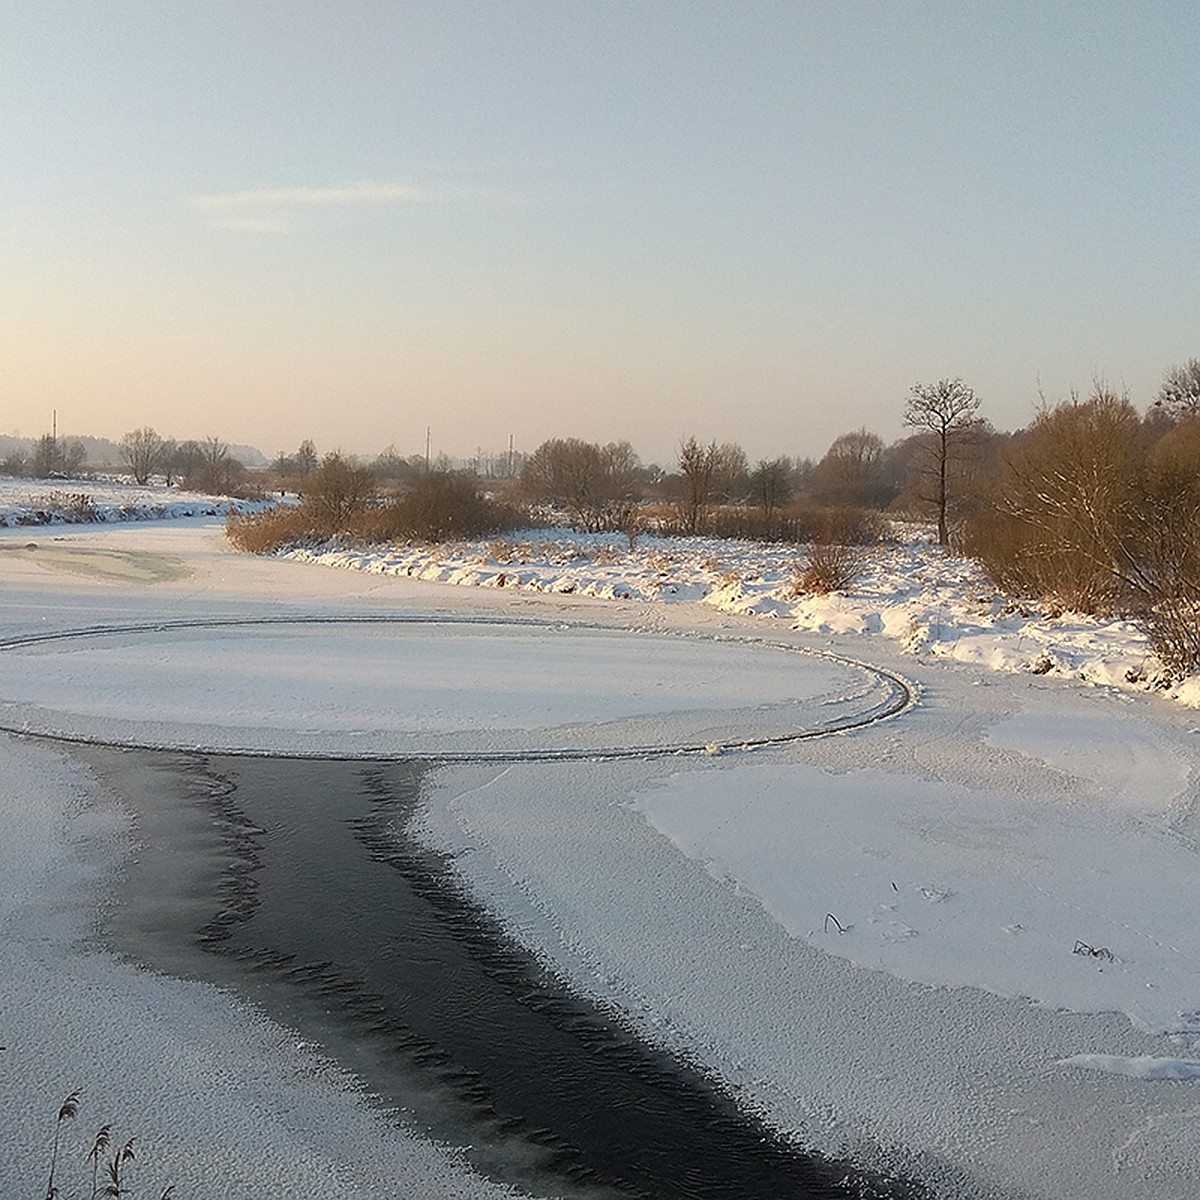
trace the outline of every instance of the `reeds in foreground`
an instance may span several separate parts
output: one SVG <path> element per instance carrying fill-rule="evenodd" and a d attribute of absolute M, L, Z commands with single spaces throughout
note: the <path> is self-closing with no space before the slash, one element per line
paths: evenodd
<path fill-rule="evenodd" d="M 113 1149 L 111 1124 L 106 1123 L 97 1130 L 85 1159 L 91 1171 L 89 1199 L 126 1197 L 133 1195 L 128 1176 L 130 1165 L 136 1161 L 134 1138 L 130 1138 L 119 1148 Z M 58 1110 L 55 1124 L 46 1194 L 46 1200 L 60 1200 L 64 1195 L 57 1180 L 62 1148 L 64 1123 L 77 1117 L 80 1105 L 80 1091 L 72 1090 L 64 1099 Z M 160 1193 L 159 1200 L 169 1200 L 174 1194 L 174 1185 L 169 1185 Z"/>

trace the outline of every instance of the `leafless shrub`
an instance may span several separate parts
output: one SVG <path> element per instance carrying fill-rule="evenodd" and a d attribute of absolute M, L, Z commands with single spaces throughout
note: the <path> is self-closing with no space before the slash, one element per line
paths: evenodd
<path fill-rule="evenodd" d="M 831 507 L 797 504 L 766 514 L 763 509 L 739 505 L 710 506 L 704 512 L 697 529 L 701 535 L 722 539 L 737 539 L 761 542 L 807 542 L 816 537 L 832 538 L 845 544 L 864 545 L 876 543 L 885 535 L 886 523 L 881 513 L 868 509 L 842 506 Z M 689 537 L 691 531 L 677 513 L 660 512 L 655 517 L 645 513 L 646 522 L 662 533 Z"/>
<path fill-rule="evenodd" d="M 804 563 L 799 568 L 793 580 L 793 594 L 826 594 L 837 591 L 844 591 L 858 580 L 864 570 L 868 555 L 865 548 L 832 541 L 816 540 L 809 545 Z"/>
<path fill-rule="evenodd" d="M 1172 597 L 1147 605 L 1134 615 L 1134 619 L 1146 635 L 1163 665 L 1172 676 L 1183 677 L 1197 670 L 1200 665 L 1200 601 L 1182 597 Z"/>
<path fill-rule="evenodd" d="M 1070 610 L 1097 614 L 1115 611 L 1121 596 L 1120 548 L 1137 495 L 1139 422 L 1129 401 L 1099 384 L 1086 402 L 1075 400 L 1041 412 L 1027 433 L 1001 463 L 990 503 L 967 522 L 963 537 L 963 548 L 977 557 L 997 586 L 1057 601 Z"/>
<path fill-rule="evenodd" d="M 417 480 L 397 499 L 366 514 L 359 531 L 369 540 L 417 539 L 432 542 L 494 534 L 520 524 L 520 512 L 485 497 L 475 477 L 451 472 L 432 472 Z"/>
<path fill-rule="evenodd" d="M 794 515 L 798 528 L 805 536 L 795 539 L 812 542 L 834 543 L 846 546 L 864 547 L 876 544 L 884 538 L 887 523 L 880 513 L 874 510 L 847 506 L 836 506 L 811 509 L 796 509 Z"/>
<path fill-rule="evenodd" d="M 301 506 L 307 513 L 315 526 L 331 534 L 343 530 L 354 516 L 368 508 L 375 494 L 375 480 L 371 470 L 337 453 L 325 455 L 320 467 L 305 477 Z"/>
<path fill-rule="evenodd" d="M 1139 502 L 1131 516 L 1120 559 L 1126 608 L 1148 637 L 1164 666 L 1174 675 L 1185 675 L 1200 667 L 1200 417 L 1193 417 L 1171 430 L 1149 449 L 1141 479 Z"/>
<path fill-rule="evenodd" d="M 967 523 L 962 549 L 978 558 L 996 586 L 1081 612 L 1125 615 L 1138 623 L 1169 673 L 1179 677 L 1200 669 L 1200 416 L 1183 422 L 1146 446 L 1146 430 L 1127 401 L 1098 384 L 1091 398 L 1044 411 L 1001 465 L 991 502 Z"/>

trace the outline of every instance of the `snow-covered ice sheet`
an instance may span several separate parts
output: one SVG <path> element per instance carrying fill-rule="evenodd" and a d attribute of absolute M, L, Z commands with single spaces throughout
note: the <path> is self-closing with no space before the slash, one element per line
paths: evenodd
<path fill-rule="evenodd" d="M 1107 805 L 1070 802 L 1050 792 L 1030 797 L 914 778 L 869 768 L 833 773 L 808 764 L 787 763 L 677 778 L 637 798 L 640 811 L 685 853 L 752 892 L 790 934 L 867 966 L 930 985 L 972 986 L 1078 1012 L 1122 1011 L 1149 1032 L 1200 1032 L 1193 1009 L 1200 990 L 1200 925 L 1181 925 L 1174 910 L 1196 885 L 1198 862 L 1192 847 L 1151 828 L 1125 827 L 1117 854 Z"/>
<path fill-rule="evenodd" d="M 193 726 L 206 729 L 201 745 L 303 751 L 308 737 L 343 734 L 345 752 L 413 752 L 433 746 L 465 752 L 548 744 L 589 746 L 674 745 L 789 733 L 821 722 L 823 709 L 852 709 L 871 683 L 862 670 L 821 657 L 761 644 L 513 621 L 505 624 L 413 617 L 407 620 L 333 623 L 278 620 L 256 625 L 195 623 L 0 645 L 0 720 L 7 728 L 146 744 L 195 745 Z"/>
<path fill-rule="evenodd" d="M 423 835 L 451 851 L 467 885 L 527 946 L 651 1037 L 715 1071 L 777 1125 L 811 1146 L 929 1175 L 943 1198 L 994 1195 L 1052 1200 L 1185 1200 L 1199 1177 L 1200 995 L 1193 913 L 1197 857 L 1194 715 L 1155 696 L 903 652 L 890 638 L 792 629 L 780 620 L 770 638 L 870 659 L 917 680 L 923 703 L 894 723 L 775 751 L 666 760 L 449 767 L 437 772 L 424 804 Z M 144 1135 L 148 1171 L 191 1196 L 252 1195 L 255 1171 L 276 1192 L 375 1195 L 377 1169 L 424 1195 L 494 1194 L 447 1153 L 392 1131 L 292 1037 L 216 992 L 143 976 L 108 959 L 91 941 L 88 924 L 125 835 L 118 811 L 56 752 L 0 738 L 5 871 L 0 1090 L 18 1120 L 13 1144 L 41 1146 L 52 1109 L 70 1086 L 83 1086 L 90 1114 Z M 496 587 L 464 589 L 376 571 L 318 571 L 300 561 L 237 556 L 223 546 L 215 524 L 74 529 L 61 545 L 83 556 L 100 549 L 177 559 L 186 569 L 134 583 L 0 552 L 0 632 L 5 636 L 132 621 L 424 612 L 736 637 L 762 634 L 761 619 L 712 604 L 670 604 Z M 292 635 L 255 642 L 247 630 L 246 658 L 227 657 L 242 709 L 264 722 L 285 720 L 277 693 L 297 657 Z M 130 681 L 153 670 L 133 642 L 87 674 L 92 706 L 137 709 Z M 371 689 L 373 645 L 348 639 L 344 656 L 310 645 L 303 687 L 351 688 L 356 672 Z M 337 751 L 346 740 L 331 699 L 304 708 L 306 745 Z M 622 692 L 611 668 L 595 662 L 570 683 L 602 707 Z M 191 697 L 176 730 L 204 744 L 211 713 Z M 512 722 L 535 719 L 533 679 L 507 699 Z M 171 674 L 202 670 L 202 662 L 174 662 Z M 945 611 L 966 603 L 948 588 Z"/>

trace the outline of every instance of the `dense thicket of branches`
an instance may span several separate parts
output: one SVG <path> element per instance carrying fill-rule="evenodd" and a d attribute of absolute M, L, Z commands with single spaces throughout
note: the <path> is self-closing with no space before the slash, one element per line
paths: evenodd
<path fill-rule="evenodd" d="M 1028 429 L 1002 457 L 984 505 L 966 522 L 964 548 L 978 558 L 997 585 L 1012 592 L 1047 599 L 1070 610 L 1093 614 L 1130 616 L 1142 626 L 1168 670 L 1182 674 L 1200 667 L 1200 416 L 1192 417 L 1158 437 L 1125 397 L 1099 384 L 1090 396 L 1043 410 Z"/>
<path fill-rule="evenodd" d="M 626 529 L 640 496 L 638 475 L 641 464 L 631 445 L 624 441 L 600 445 L 573 438 L 555 438 L 542 443 L 526 462 L 521 475 L 521 487 L 526 500 L 561 507 L 567 511 L 573 524 L 586 531 L 612 531 Z"/>
<path fill-rule="evenodd" d="M 518 523 L 516 512 L 484 495 L 476 478 L 464 473 L 429 471 L 409 483 L 397 495 L 379 496 L 372 468 L 333 452 L 308 474 L 298 504 L 277 506 L 253 515 L 230 514 L 226 525 L 228 538 L 239 548 L 254 553 L 268 552 L 287 544 L 326 541 L 334 537 L 347 537 L 367 542 L 412 541 L 436 542 L 452 538 L 467 538 L 493 533 Z"/>
<path fill-rule="evenodd" d="M 1192 358 L 1183 364 L 1170 367 L 1166 372 L 1155 403 L 1174 420 L 1180 420 L 1200 414 L 1200 358 Z"/>
<path fill-rule="evenodd" d="M 119 446 L 122 459 L 138 485 L 146 485 L 152 475 L 158 472 L 169 454 L 175 450 L 152 428 L 147 426 L 126 433 L 122 438 Z"/>

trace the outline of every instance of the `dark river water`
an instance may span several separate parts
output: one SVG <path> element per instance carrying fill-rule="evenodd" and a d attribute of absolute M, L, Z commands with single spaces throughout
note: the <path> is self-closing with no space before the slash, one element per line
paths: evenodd
<path fill-rule="evenodd" d="M 843 1164 L 807 1157 L 740 1109 L 712 1079 L 642 1042 L 611 1016 L 569 991 L 464 896 L 445 858 L 416 844 L 405 835 L 427 765 L 283 760 L 91 749 L 84 756 L 137 812 L 141 845 L 108 916 L 107 937 L 119 952 L 168 973 L 214 982 L 250 1000 L 351 1070 L 408 1125 L 470 1149 L 469 1157 L 479 1171 L 537 1196 L 666 1200 L 770 1200 L 848 1196 L 913 1197 L 925 1195 L 917 1186 L 870 1177 Z"/>

